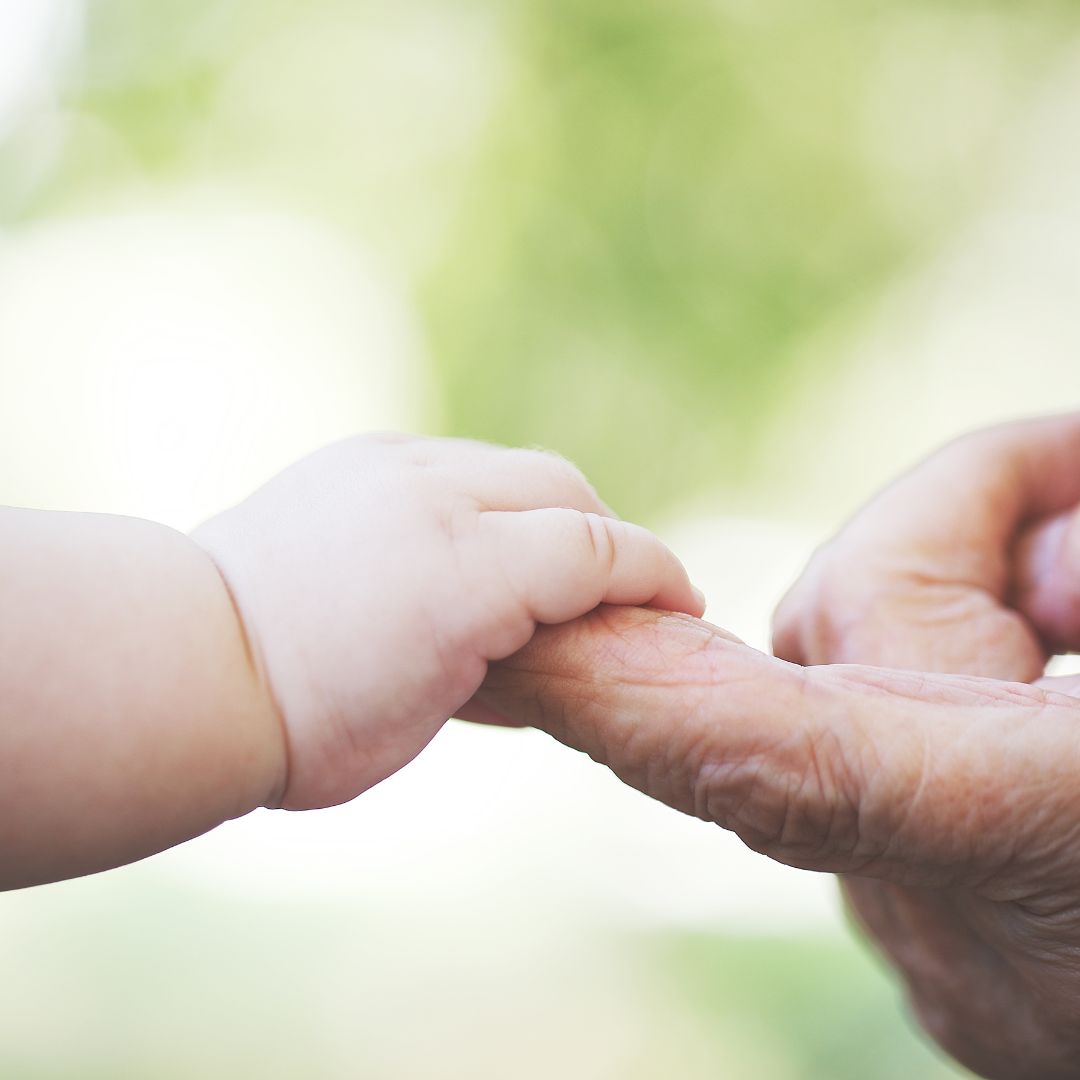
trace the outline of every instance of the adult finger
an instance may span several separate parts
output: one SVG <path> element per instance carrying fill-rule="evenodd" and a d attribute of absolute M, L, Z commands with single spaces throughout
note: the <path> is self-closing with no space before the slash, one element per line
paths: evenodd
<path fill-rule="evenodd" d="M 953 440 L 886 489 L 876 502 L 881 506 L 909 512 L 895 516 L 890 523 L 896 546 L 905 548 L 907 537 L 929 537 L 948 545 L 976 533 L 986 539 L 1007 542 L 1021 523 L 1065 510 L 1080 500 L 1080 412 L 1010 422 L 974 432 Z"/>
<path fill-rule="evenodd" d="M 1080 512 L 1071 510 L 1044 519 L 1025 531 L 1015 548 L 1015 574 L 1011 601 L 1027 618 L 1041 637 L 1048 652 L 1077 651 L 1080 647 Z"/>
<path fill-rule="evenodd" d="M 656 536 L 640 526 L 596 514 L 564 509 L 543 509 L 520 512 L 488 512 L 480 515 L 479 526 L 487 541 L 481 547 L 490 563 L 502 569 L 499 580 L 518 600 L 531 623 L 561 623 L 575 618 L 604 603 L 620 605 L 649 605 L 700 616 L 704 609 L 704 598 L 691 584 L 682 563 Z"/>
<path fill-rule="evenodd" d="M 1005 603 L 1012 583 L 1011 547 L 1024 524 L 1080 501 L 1080 414 L 1011 423 L 969 435 L 949 444 L 880 493 L 821 551 L 779 606 L 774 621 L 776 654 L 800 663 L 867 662 L 924 670 L 970 672 L 1006 678 L 1033 679 L 1046 661 L 1042 643 L 1028 621 Z"/>
<path fill-rule="evenodd" d="M 541 630 L 526 649 L 491 670 L 480 698 L 501 714 L 523 718 L 613 769 L 624 781 L 671 806 L 733 830 L 751 847 L 788 864 L 814 870 L 860 874 L 921 886 L 965 885 L 999 897 L 1029 895 L 1049 887 L 1054 860 L 1045 835 L 1034 839 L 1050 815 L 1078 816 L 1069 802 L 1080 754 L 1074 736 L 1080 713 L 1074 700 L 1026 686 L 967 677 L 935 676 L 859 667 L 804 669 L 764 656 L 695 619 L 646 611 L 606 608 L 566 626 Z M 1063 845 L 1073 832 L 1062 829 Z"/>

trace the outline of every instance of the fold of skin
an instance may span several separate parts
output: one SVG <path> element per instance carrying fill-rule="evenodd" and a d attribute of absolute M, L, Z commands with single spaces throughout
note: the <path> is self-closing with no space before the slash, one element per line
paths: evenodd
<path fill-rule="evenodd" d="M 854 915 L 903 975 L 921 1024 L 957 1059 L 988 1078 L 1046 1080 L 1080 1076 L 1080 699 L 1070 695 L 1078 680 L 1045 680 L 1034 687 L 1052 647 L 1080 645 L 1080 533 L 1074 508 L 1080 499 L 1080 416 L 1005 426 L 958 441 L 885 491 L 820 553 L 777 613 L 776 648 L 788 662 L 755 652 L 722 631 L 681 615 L 604 609 L 565 627 L 540 631 L 526 650 L 491 670 L 483 702 L 497 713 L 523 718 L 612 768 L 623 780 L 672 806 L 732 830 L 753 848 L 790 865 L 841 874 Z"/>

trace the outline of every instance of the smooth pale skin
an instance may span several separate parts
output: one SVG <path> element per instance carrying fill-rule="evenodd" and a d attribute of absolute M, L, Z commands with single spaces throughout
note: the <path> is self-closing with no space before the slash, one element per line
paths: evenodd
<path fill-rule="evenodd" d="M 526 649 L 493 669 L 480 696 L 494 711 L 519 716 L 611 767 L 624 781 L 676 808 L 732 830 L 754 849 L 793 866 L 840 873 L 857 917 L 903 974 L 922 1024 L 949 1052 L 982 1075 L 1001 1080 L 1052 1080 L 1080 1077 L 1080 699 L 1070 695 L 1080 680 L 1045 680 L 1035 687 L 1052 647 L 1080 646 L 1080 416 L 1014 424 L 963 438 L 890 487 L 821 551 L 776 614 L 776 660 L 693 618 L 646 611 L 603 609 L 566 626 L 540 631 Z"/>
<path fill-rule="evenodd" d="M 207 523 L 190 538 L 150 522 L 107 516 L 0 509 L 0 888 L 20 887 L 97 871 L 147 856 L 260 806 L 312 808 L 349 800 L 412 760 L 451 714 L 493 719 L 473 698 L 491 661 L 508 656 L 528 641 L 538 624 L 572 620 L 601 604 L 651 604 L 699 615 L 705 606 L 676 558 L 649 532 L 614 518 L 575 468 L 551 454 L 396 435 L 351 440 L 326 448 L 286 470 L 244 503 Z"/>

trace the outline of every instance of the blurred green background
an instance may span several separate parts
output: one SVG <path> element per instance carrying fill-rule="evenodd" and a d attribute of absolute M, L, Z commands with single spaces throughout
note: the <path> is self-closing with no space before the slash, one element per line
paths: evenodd
<path fill-rule="evenodd" d="M 99 0 L 86 10 L 83 40 L 62 73 L 63 132 L 44 133 L 32 113 L 7 141 L 0 159 L 5 219 L 19 224 L 117 204 L 133 192 L 224 182 L 247 198 L 317 220 L 372 255 L 408 294 L 428 343 L 440 430 L 507 442 L 552 445 L 577 461 L 627 516 L 647 516 L 711 490 L 755 483 L 771 421 L 807 380 L 828 380 L 845 356 L 807 349 L 808 342 L 849 329 L 879 299 L 883 286 L 962 230 L 993 191 L 1043 72 L 1072 49 L 1080 9 L 1065 0 L 1018 4 L 980 0 L 513 0 L 398 0 L 394 2 L 207 0 Z"/>
<path fill-rule="evenodd" d="M 145 514 L 187 528 L 302 451 L 353 429 L 384 424 L 557 449 L 578 462 L 619 512 L 667 530 L 715 601 L 709 616 L 764 646 L 768 608 L 813 543 L 889 474 L 942 437 L 1019 411 L 1065 407 L 1080 396 L 1078 293 L 1080 8 L 1065 0 L 370 0 L 0 1 L 0 501 Z M 444 759 L 464 772 L 435 794 L 417 764 L 358 809 L 289 831 L 272 817 L 111 875 L 1 898 L 0 1075 L 15 1077 L 724 1077 L 733 1080 L 871 1080 L 954 1075 L 909 1028 L 897 988 L 846 930 L 818 880 L 776 868 L 751 886 L 749 863 L 702 831 L 691 842 L 710 872 L 683 859 L 664 896 L 639 911 L 620 906 L 689 828 L 661 810 L 632 808 L 611 784 L 514 734 L 447 732 L 448 746 L 491 747 L 483 775 L 468 754 Z M 610 871 L 610 892 L 575 893 L 586 872 L 609 873 L 594 816 L 610 805 L 656 815 L 656 834 Z M 455 809 L 462 789 L 527 765 L 544 761 L 544 796 L 524 801 L 506 781 L 470 812 Z M 790 890 L 790 903 L 756 922 L 709 909 L 713 895 L 743 895 L 745 913 Z M 323 862 L 304 862 L 324 820 L 338 830 Z M 680 906 L 699 872 L 713 883 L 689 915 Z M 424 846 L 433 819 L 456 821 L 439 851 Z M 376 852 L 354 847 L 361 830 L 394 837 Z M 486 837 L 496 816 L 535 828 Z M 538 882 L 559 879 L 559 903 L 536 900 Z M 442 885 L 456 865 L 467 881 L 448 903 Z"/>

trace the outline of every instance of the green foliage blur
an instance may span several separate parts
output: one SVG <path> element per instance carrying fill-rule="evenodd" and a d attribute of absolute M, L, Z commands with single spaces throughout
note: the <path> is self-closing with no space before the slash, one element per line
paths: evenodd
<path fill-rule="evenodd" d="M 115 200 L 124 189 L 226 178 L 258 196 L 330 222 L 377 255 L 417 302 L 433 356 L 440 413 L 430 421 L 447 433 L 556 448 L 577 461 L 620 512 L 645 519 L 720 486 L 736 492 L 751 479 L 775 409 L 803 384 L 830 376 L 810 342 L 842 333 L 900 269 L 928 253 L 969 216 L 994 178 L 1005 135 L 1035 76 L 1067 41 L 1080 9 L 1064 0 L 1019 5 L 993 0 L 373 0 L 158 0 L 98 0 L 89 7 L 86 52 L 70 74 L 67 105 L 76 118 L 57 162 L 31 185 L 6 192 L 6 217 L 25 220 Z M 0 175 L 16 169 L 30 131 L 0 154 Z"/>

